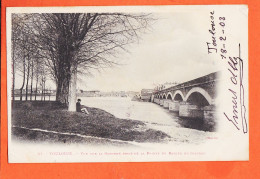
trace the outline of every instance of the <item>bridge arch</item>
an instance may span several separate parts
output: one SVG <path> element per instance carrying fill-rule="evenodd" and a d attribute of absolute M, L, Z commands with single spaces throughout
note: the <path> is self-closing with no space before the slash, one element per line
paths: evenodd
<path fill-rule="evenodd" d="M 172 94 L 173 93 L 169 92 L 168 91 L 166 99 L 168 99 L 172 100 L 173 98 Z"/>
<path fill-rule="evenodd" d="M 163 94 L 163 99 L 166 99 L 166 93 Z"/>
<path fill-rule="evenodd" d="M 213 100 L 206 90 L 202 89 L 204 88 L 197 87 L 195 87 L 191 89 L 187 94 L 185 98 L 185 101 L 189 102 L 193 97 L 197 102 L 202 103 L 199 105 L 208 105 L 206 104 L 207 102 L 209 106 L 210 105 L 212 104 Z"/>
<path fill-rule="evenodd" d="M 179 90 L 178 90 L 174 93 L 173 98 L 173 100 L 178 101 L 184 101 L 185 99 L 183 93 Z"/>

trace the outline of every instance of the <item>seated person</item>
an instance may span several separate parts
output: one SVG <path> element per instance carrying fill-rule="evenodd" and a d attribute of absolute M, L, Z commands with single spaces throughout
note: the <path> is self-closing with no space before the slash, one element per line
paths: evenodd
<path fill-rule="evenodd" d="M 82 112 L 86 114 L 90 114 L 89 113 L 85 107 L 82 108 L 80 102 L 81 104 L 81 99 L 78 99 L 77 103 L 76 104 L 76 111 L 78 112 Z"/>

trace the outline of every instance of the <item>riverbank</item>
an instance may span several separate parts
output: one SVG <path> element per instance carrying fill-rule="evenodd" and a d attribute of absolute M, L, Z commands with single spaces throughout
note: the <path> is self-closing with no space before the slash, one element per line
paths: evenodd
<path fill-rule="evenodd" d="M 19 140 L 34 141 L 60 142 L 63 143 L 86 143 L 90 142 L 99 144 L 108 143 L 118 145 L 123 144 L 127 145 L 127 142 L 161 142 L 170 137 L 166 133 L 156 130 L 148 128 L 144 122 L 140 121 L 116 118 L 115 116 L 101 109 L 86 107 L 90 114 L 88 115 L 76 112 L 68 112 L 64 106 L 56 102 L 37 102 L 34 101 L 30 102 L 14 102 L 12 110 L 12 137 Z"/>

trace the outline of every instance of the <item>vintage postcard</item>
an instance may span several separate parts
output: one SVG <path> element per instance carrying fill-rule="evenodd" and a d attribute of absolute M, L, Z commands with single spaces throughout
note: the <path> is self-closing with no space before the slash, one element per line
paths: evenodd
<path fill-rule="evenodd" d="M 244 5 L 210 5 L 184 6 L 151 6 L 79 7 L 7 7 L 7 28 L 8 108 L 8 155 L 10 163 L 99 162 L 184 161 L 222 161 L 249 160 L 249 119 L 248 96 L 248 7 Z"/>

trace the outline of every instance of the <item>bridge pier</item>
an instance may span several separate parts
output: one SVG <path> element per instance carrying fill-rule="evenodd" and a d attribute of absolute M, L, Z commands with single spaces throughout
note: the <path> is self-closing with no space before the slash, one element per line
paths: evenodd
<path fill-rule="evenodd" d="M 158 103 L 162 106 L 163 106 L 164 100 L 162 99 L 160 99 L 160 103 Z"/>
<path fill-rule="evenodd" d="M 157 98 L 154 98 L 154 103 L 159 104 L 160 102 L 161 101 Z"/>
<path fill-rule="evenodd" d="M 178 112 L 179 111 L 180 103 L 179 101 L 173 101 L 169 102 L 169 110 L 171 111 Z"/>
<path fill-rule="evenodd" d="M 198 118 L 203 119 L 204 117 L 204 111 L 197 105 L 192 104 L 185 102 L 181 102 L 179 108 L 179 115 L 180 117 L 191 118 Z"/>
<path fill-rule="evenodd" d="M 154 102 L 155 96 L 153 94 L 151 97 L 151 102 Z"/>
<path fill-rule="evenodd" d="M 204 114 L 204 121 L 207 125 L 212 126 L 214 126 L 216 123 L 216 114 L 217 116 L 216 112 L 217 113 L 215 105 L 208 105 L 210 106 L 206 106 L 203 108 Z"/>
<path fill-rule="evenodd" d="M 163 107 L 165 108 L 169 108 L 169 106 L 170 100 L 164 100 Z"/>

